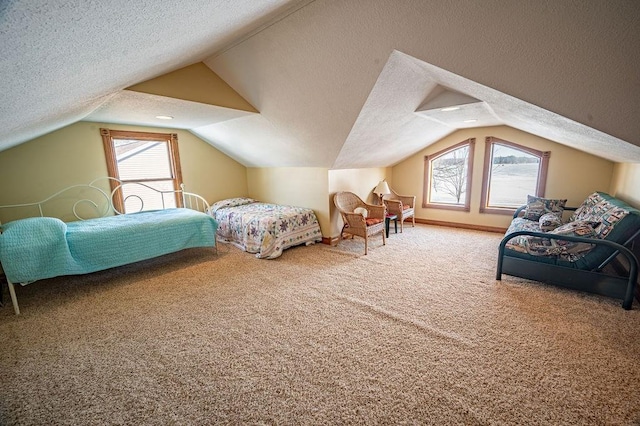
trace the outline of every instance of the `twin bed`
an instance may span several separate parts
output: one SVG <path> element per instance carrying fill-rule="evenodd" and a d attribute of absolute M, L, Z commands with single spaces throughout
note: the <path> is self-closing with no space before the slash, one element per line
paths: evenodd
<path fill-rule="evenodd" d="M 198 247 L 216 247 L 216 240 L 230 243 L 260 258 L 271 259 L 281 256 L 283 249 L 302 244 L 310 244 L 321 241 L 322 237 L 317 218 L 311 209 L 262 203 L 246 198 L 237 198 L 219 201 L 210 206 L 202 196 L 181 190 L 175 191 L 159 191 L 145 184 L 117 182 L 111 194 L 98 182 L 104 179 L 116 181 L 111 178 L 99 178 L 88 184 L 73 185 L 39 202 L 4 206 L 0 206 L 0 217 L 13 219 L 0 224 L 0 261 L 8 286 L 15 313 L 20 313 L 14 284 L 24 285 L 37 281 L 58 276 L 86 274 L 145 260 L 186 249 Z M 143 202 L 137 212 L 122 214 L 113 207 L 113 196 L 125 185 L 142 185 L 147 193 L 155 193 L 160 199 L 155 210 L 145 210 Z M 55 205 L 59 210 L 60 201 L 71 202 L 71 217 L 61 219 L 46 215 L 46 206 Z M 20 213 L 15 220 L 2 212 L 29 208 L 32 213 Z M 173 207 L 176 193 L 183 207 Z M 37 217 L 23 217 L 33 214 L 34 210 Z"/>
<path fill-rule="evenodd" d="M 2 213 L 8 210 L 22 210 L 18 217 L 24 217 L 35 210 L 37 217 L 29 217 L 0 223 L 0 260 L 8 285 L 15 313 L 20 314 L 14 284 L 24 285 L 40 280 L 58 276 L 86 274 L 145 260 L 189 248 L 202 247 L 216 247 L 215 233 L 218 225 L 213 218 L 205 213 L 209 206 L 206 200 L 198 195 L 181 190 L 175 191 L 161 191 L 144 184 L 118 182 L 110 195 L 101 181 L 116 179 L 100 178 L 88 184 L 72 185 L 39 202 L 4 206 L 0 206 Z M 115 193 L 126 185 L 140 185 L 148 193 L 153 193 L 159 199 L 151 201 L 160 208 L 153 210 L 144 210 L 144 203 L 139 204 L 139 212 L 120 214 L 114 207 L 112 201 Z M 70 204 L 73 215 L 70 222 L 45 215 L 48 210 L 60 211 L 61 206 Z M 183 207 L 169 207 L 180 203 Z M 2 217 L 12 217 L 5 213 Z"/>

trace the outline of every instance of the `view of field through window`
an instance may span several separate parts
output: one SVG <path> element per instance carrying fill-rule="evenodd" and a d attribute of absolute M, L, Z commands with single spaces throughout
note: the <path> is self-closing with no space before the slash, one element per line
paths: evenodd
<path fill-rule="evenodd" d="M 527 203 L 527 195 L 535 195 L 539 164 L 528 163 L 526 164 L 495 164 L 492 166 L 488 205 L 491 207 L 518 207 Z"/>
<path fill-rule="evenodd" d="M 488 189 L 489 187 L 488 207 L 495 207 L 516 208 L 527 203 L 527 195 L 535 195 L 536 191 L 540 166 L 540 158 L 534 155 L 510 146 L 494 143 L 492 148 L 491 166 Z M 430 203 L 457 205 L 464 205 L 466 195 L 469 146 L 465 146 L 444 154 L 432 160 L 430 165 L 431 169 L 429 199 Z"/>
<path fill-rule="evenodd" d="M 446 153 L 434 159 L 430 163 L 430 180 L 429 203 L 457 205 L 464 205 L 466 196 L 468 164 L 469 158 L 469 146 L 466 145 Z"/>
<path fill-rule="evenodd" d="M 539 157 L 509 146 L 493 143 L 492 148 L 492 155 L 488 191 L 488 207 L 509 207 L 516 208 L 527 203 L 527 195 L 536 195 L 540 161 Z"/>

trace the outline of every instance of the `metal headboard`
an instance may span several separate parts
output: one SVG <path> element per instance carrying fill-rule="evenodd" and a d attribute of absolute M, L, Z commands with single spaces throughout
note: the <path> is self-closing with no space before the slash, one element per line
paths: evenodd
<path fill-rule="evenodd" d="M 114 207 L 113 198 L 118 191 L 131 186 L 139 186 L 152 193 L 158 195 L 162 209 L 168 208 L 165 199 L 170 194 L 173 198 L 177 192 L 181 195 L 183 207 L 199 211 L 205 212 L 209 209 L 209 205 L 205 198 L 197 194 L 185 191 L 183 183 L 180 190 L 160 190 L 144 183 L 138 182 L 124 182 L 111 177 L 99 177 L 86 184 L 75 184 L 58 191 L 42 200 L 35 202 L 0 206 L 0 209 L 35 208 L 41 218 L 45 216 L 44 205 L 56 199 L 63 199 L 65 194 L 83 194 L 83 198 L 74 201 L 71 207 L 71 212 L 77 220 L 84 220 L 116 214 L 125 214 Z M 125 202 L 133 198 L 138 200 L 139 207 L 135 212 L 144 211 L 144 200 L 136 194 L 130 194 L 125 197 Z M 109 187 L 108 182 L 114 182 L 118 185 L 110 192 L 98 184 L 102 182 L 107 182 L 104 187 Z M 92 213 L 90 218 L 81 211 L 80 206 L 87 206 Z M 35 216 L 31 214 L 22 217 Z M 87 194 L 85 190 L 92 191 Z M 91 193 L 95 199 L 90 198 Z M 132 210 L 127 213 L 135 213 Z"/>

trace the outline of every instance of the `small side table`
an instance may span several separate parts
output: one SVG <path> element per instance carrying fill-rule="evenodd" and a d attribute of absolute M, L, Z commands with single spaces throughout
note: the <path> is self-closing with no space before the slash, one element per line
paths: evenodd
<path fill-rule="evenodd" d="M 391 220 L 394 220 L 395 233 L 397 234 L 397 215 L 393 214 L 387 214 L 385 217 L 385 230 L 387 239 L 389 237 L 390 223 Z"/>

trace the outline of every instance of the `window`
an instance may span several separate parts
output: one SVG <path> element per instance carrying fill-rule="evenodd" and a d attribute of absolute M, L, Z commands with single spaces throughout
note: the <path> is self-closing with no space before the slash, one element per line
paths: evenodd
<path fill-rule="evenodd" d="M 468 139 L 447 149 L 425 157 L 425 172 L 423 202 L 423 207 L 470 211 L 470 205 L 472 164 L 475 139 Z"/>
<path fill-rule="evenodd" d="M 182 181 L 177 142 L 177 134 L 154 133 L 100 129 L 103 140 L 109 176 L 118 179 L 124 183 L 140 183 L 161 191 L 176 191 L 180 189 Z M 161 199 L 156 192 L 141 185 L 124 185 L 122 189 L 114 194 L 113 200 L 114 206 L 119 212 L 126 212 L 157 209 L 169 207 L 182 207 L 182 199 L 177 193 L 166 195 Z M 111 185 L 112 191 L 116 189 L 117 183 L 112 181 Z"/>
<path fill-rule="evenodd" d="M 544 152 L 522 146 L 512 142 L 506 141 L 493 137 L 486 137 L 485 158 L 483 178 L 481 213 L 513 214 L 514 210 L 527 202 L 527 195 L 534 195 L 540 197 L 544 197 L 548 164 L 550 152 Z"/>

